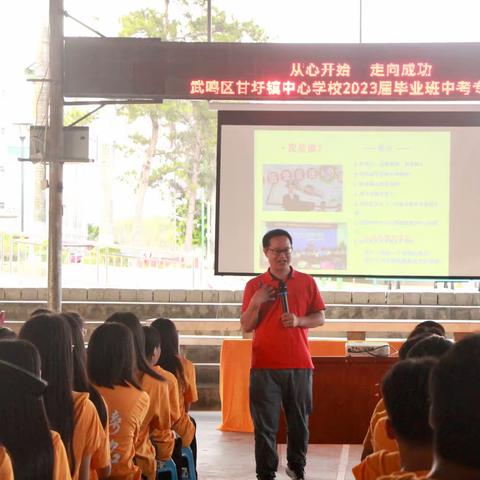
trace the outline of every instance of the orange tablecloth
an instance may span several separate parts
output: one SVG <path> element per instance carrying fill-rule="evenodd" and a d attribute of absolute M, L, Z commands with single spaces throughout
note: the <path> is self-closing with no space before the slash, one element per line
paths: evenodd
<path fill-rule="evenodd" d="M 249 408 L 249 376 L 251 360 L 251 339 L 234 339 L 223 341 L 220 360 L 220 394 L 222 413 L 222 422 L 218 429 L 223 431 L 246 432 L 253 432 L 253 425 Z M 345 340 L 310 340 L 309 345 L 312 356 L 345 356 Z M 398 349 L 402 342 L 390 342 L 391 347 Z"/>

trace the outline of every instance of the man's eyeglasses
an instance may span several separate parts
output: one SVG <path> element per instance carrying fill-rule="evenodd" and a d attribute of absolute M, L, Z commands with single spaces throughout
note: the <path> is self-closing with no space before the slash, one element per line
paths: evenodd
<path fill-rule="evenodd" d="M 281 254 L 290 255 L 292 252 L 293 250 L 290 246 L 289 248 L 281 249 L 276 249 L 268 248 L 269 251 L 275 256 L 280 256 Z"/>

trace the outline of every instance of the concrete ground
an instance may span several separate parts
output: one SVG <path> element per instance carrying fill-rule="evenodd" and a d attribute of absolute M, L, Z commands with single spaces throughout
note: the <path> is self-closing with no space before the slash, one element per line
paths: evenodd
<path fill-rule="evenodd" d="M 254 443 L 253 434 L 241 433 L 221 432 L 217 428 L 221 421 L 221 412 L 197 412 L 190 412 L 197 422 L 198 468 L 199 480 L 255 480 Z M 310 445 L 307 463 L 306 480 L 353 480 L 351 468 L 359 462 L 361 451 L 361 445 Z M 286 445 L 279 445 L 280 466 L 277 475 L 277 480 L 286 480 L 290 477 L 285 474 L 286 456 Z"/>

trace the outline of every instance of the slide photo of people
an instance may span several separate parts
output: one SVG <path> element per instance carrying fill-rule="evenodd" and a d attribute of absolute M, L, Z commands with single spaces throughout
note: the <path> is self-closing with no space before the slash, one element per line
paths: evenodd
<path fill-rule="evenodd" d="M 343 205 L 343 170 L 341 165 L 324 165 L 264 164 L 263 169 L 263 209 L 269 211 L 312 211 L 341 212 Z"/>
<path fill-rule="evenodd" d="M 286 229 L 292 236 L 293 241 L 292 264 L 298 269 L 313 273 L 321 273 L 346 270 L 347 266 L 347 226 L 343 223 L 320 223 L 312 224 L 308 223 L 284 222 L 265 222 L 265 231 L 280 228 Z"/>

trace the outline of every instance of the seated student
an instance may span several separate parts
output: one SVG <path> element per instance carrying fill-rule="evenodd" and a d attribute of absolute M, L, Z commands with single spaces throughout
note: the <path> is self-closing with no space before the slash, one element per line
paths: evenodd
<path fill-rule="evenodd" d="M 139 480 L 141 476 L 141 468 L 134 463 L 135 448 L 142 424 L 148 411 L 150 402 L 148 394 L 142 390 L 136 375 L 137 367 L 132 332 L 125 326 L 118 323 L 104 323 L 95 329 L 90 338 L 88 346 L 87 368 L 90 379 L 107 403 L 109 414 L 110 449 L 112 465 L 111 480 Z"/>
<path fill-rule="evenodd" d="M 406 359 L 410 349 L 423 338 L 434 334 L 445 337 L 445 328 L 439 323 L 432 320 L 429 320 L 418 323 L 409 334 L 406 340 L 399 349 L 398 355 L 400 359 Z M 372 442 L 372 438 L 377 422 L 386 416 L 383 399 L 380 399 L 372 414 L 371 420 L 363 442 L 363 450 L 361 456 L 361 461 L 376 450 L 383 449 L 387 444 L 390 449 L 394 448 L 395 442 L 390 442 L 384 438 L 385 443 L 380 443 L 376 445 L 376 449 Z M 384 432 L 383 428 L 379 431 Z"/>
<path fill-rule="evenodd" d="M 173 374 L 159 366 L 158 363 L 161 351 L 161 338 L 159 332 L 154 328 L 150 326 L 143 326 L 142 328 L 145 338 L 145 353 L 147 360 L 154 370 L 158 372 L 164 377 L 168 384 L 171 422 L 172 427 L 180 418 L 178 382 L 176 378 Z"/>
<path fill-rule="evenodd" d="M 409 343 L 408 348 L 403 349 L 403 354 L 406 354 L 406 358 L 419 358 L 430 357 L 439 358 L 447 352 L 453 346 L 453 342 L 437 334 L 421 334 L 410 338 L 406 343 Z M 386 426 L 387 417 L 386 414 L 377 420 L 374 426 L 372 436 L 372 445 L 374 451 L 382 450 L 393 451 L 398 450 L 398 446 L 396 441 L 388 436 Z"/>
<path fill-rule="evenodd" d="M 168 384 L 170 409 L 170 413 L 172 429 L 175 429 L 176 424 L 180 418 L 179 395 L 178 383 L 176 378 L 173 374 L 157 365 L 158 360 L 161 352 L 161 340 L 159 332 L 155 328 L 148 326 L 142 327 L 145 337 L 145 353 L 146 357 L 153 369 L 159 372 L 166 380 Z M 182 451 L 181 453 L 182 443 L 181 437 L 178 436 L 175 440 L 175 445 L 172 454 L 172 458 L 177 466 L 177 470 L 181 471 L 183 464 Z M 159 479 L 168 478 L 171 476 L 167 473 L 162 473 Z"/>
<path fill-rule="evenodd" d="M 480 476 L 480 411 L 479 407 L 480 391 L 480 335 L 476 334 L 465 338 L 454 345 L 450 351 L 443 356 L 433 370 L 430 381 L 431 409 L 431 421 L 434 433 L 434 458 L 433 467 L 427 478 L 433 480 L 478 480 Z"/>
<path fill-rule="evenodd" d="M 388 416 L 387 427 L 390 435 L 396 438 L 399 448 L 401 468 L 397 471 L 378 478 L 384 480 L 410 480 L 425 478 L 431 467 L 433 456 L 433 433 L 429 423 L 429 411 L 430 407 L 428 387 L 430 374 L 437 360 L 433 358 L 425 358 L 421 359 L 409 359 L 401 361 L 392 367 L 385 376 L 382 383 L 382 392 Z"/>
<path fill-rule="evenodd" d="M 69 464 L 65 448 L 59 434 L 51 430 L 48 421 L 42 396 L 47 384 L 40 379 L 40 357 L 36 348 L 29 342 L 22 340 L 0 342 L 0 359 L 4 367 L 6 362 L 20 368 L 11 379 L 4 379 L 2 373 L 6 367 L 0 370 L 0 380 L 2 387 L 0 391 L 0 443 L 7 448 L 11 459 L 16 480 L 29 480 L 33 479 L 56 480 L 71 479 Z M 4 476 L 0 475 L 2 480 Z"/>
<path fill-rule="evenodd" d="M 123 324 L 129 329 L 133 337 L 137 369 L 135 373 L 139 379 L 141 387 L 150 396 L 150 405 L 141 428 L 135 448 L 135 461 L 140 467 L 144 476 L 149 480 L 155 480 L 156 472 L 156 458 L 164 462 L 170 459 L 173 452 L 175 439 L 171 424 L 168 384 L 161 374 L 150 366 L 145 356 L 145 338 L 140 322 L 136 315 L 130 312 L 117 312 L 109 317 L 105 322 L 109 323 L 114 322 Z"/>
<path fill-rule="evenodd" d="M 373 438 L 377 422 L 383 418 L 386 418 L 386 412 L 383 399 L 380 399 L 373 411 L 367 432 L 363 441 L 363 450 L 361 456 L 362 461 L 369 455 L 377 451 L 385 449 L 386 445 L 388 444 L 387 450 L 392 451 L 396 449 L 396 442 L 393 440 L 386 440 L 386 435 L 383 435 L 384 442 L 379 441 L 380 434 L 377 434 L 377 444 Z M 402 345 L 399 350 L 398 355 L 401 361 L 406 358 L 409 350 L 420 340 L 429 336 L 428 331 L 414 335 L 410 334 L 406 341 Z M 415 328 L 419 328 L 418 324 Z M 384 432 L 383 427 L 381 432 Z"/>
<path fill-rule="evenodd" d="M 90 467 L 90 480 L 104 479 L 109 477 L 111 471 L 110 448 L 108 429 L 108 414 L 106 405 L 102 397 L 89 381 L 86 369 L 86 353 L 83 334 L 83 320 L 79 314 L 74 312 L 67 312 L 61 314 L 71 329 L 73 350 L 73 387 L 75 392 L 88 392 L 89 398 L 96 408 L 102 427 L 100 434 L 100 446 L 92 455 Z M 79 452 L 75 452 L 75 457 L 82 454 Z"/>
<path fill-rule="evenodd" d="M 100 448 L 104 432 L 97 412 L 87 393 L 73 391 L 73 353 L 72 348 L 73 342 L 71 330 L 61 315 L 40 314 L 29 319 L 21 328 L 19 337 L 32 342 L 37 348 L 40 354 L 42 367 L 42 376 L 48 383 L 44 396 L 44 400 L 48 418 L 52 429 L 59 433 L 67 451 L 71 473 L 74 480 L 85 480 L 89 478 L 92 454 Z"/>
<path fill-rule="evenodd" d="M 195 370 L 193 364 L 179 353 L 179 344 L 178 333 L 174 323 L 170 320 L 165 318 L 158 318 L 152 322 L 151 326 L 157 330 L 160 334 L 161 342 L 161 350 L 160 357 L 157 364 L 164 369 L 176 376 L 178 382 L 179 394 L 180 418 L 174 426 L 174 430 L 181 438 L 183 447 L 191 447 L 196 466 L 197 455 L 196 436 L 195 437 L 196 427 L 195 422 L 188 414 L 189 409 L 191 404 L 198 400 L 198 396 L 196 388 Z"/>
<path fill-rule="evenodd" d="M 377 419 L 372 436 L 372 443 L 377 449 L 372 453 L 363 459 L 362 462 L 353 469 L 354 474 L 357 480 L 375 478 L 382 474 L 388 474 L 400 468 L 399 461 L 398 445 L 396 440 L 389 438 L 388 432 L 386 410 L 385 415 Z M 437 334 L 423 336 L 419 341 L 418 337 L 413 337 L 416 343 L 411 345 L 408 351 L 407 358 L 419 358 L 430 357 L 439 358 L 447 352 L 453 345 L 451 341 Z M 394 468 L 397 463 L 398 467 Z"/>

